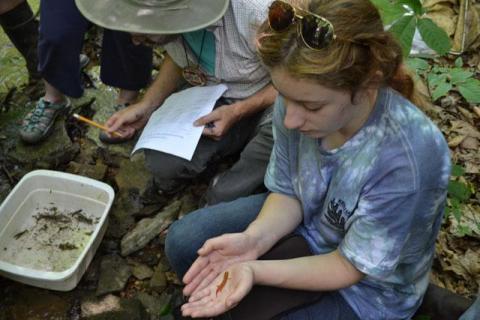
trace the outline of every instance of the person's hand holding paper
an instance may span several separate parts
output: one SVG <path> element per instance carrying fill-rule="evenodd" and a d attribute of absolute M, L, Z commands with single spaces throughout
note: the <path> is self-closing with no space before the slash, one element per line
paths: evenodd
<path fill-rule="evenodd" d="M 223 94 L 228 89 L 224 84 L 202 87 L 194 87 L 186 89 L 171 95 L 167 98 L 160 108 L 155 111 L 151 116 L 140 137 L 132 153 L 142 148 L 155 150 L 167 153 L 189 160 L 191 160 L 199 140 L 202 134 L 202 127 L 194 126 L 194 122 L 213 114 L 212 110 L 216 102 Z M 225 129 L 227 121 L 210 120 L 205 123 L 212 121 L 216 125 L 222 125 Z M 218 119 L 228 120 L 231 117 L 224 115 Z"/>
<path fill-rule="evenodd" d="M 211 138 L 215 140 L 219 140 L 226 134 L 233 124 L 239 120 L 239 116 L 236 111 L 235 104 L 231 105 L 223 105 L 218 107 L 208 114 L 200 118 L 193 123 L 196 127 L 205 126 L 202 134 Z"/>

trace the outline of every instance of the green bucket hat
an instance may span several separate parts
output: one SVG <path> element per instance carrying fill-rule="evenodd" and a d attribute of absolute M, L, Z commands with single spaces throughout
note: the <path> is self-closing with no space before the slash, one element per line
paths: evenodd
<path fill-rule="evenodd" d="M 134 33 L 153 34 L 175 34 L 188 32 L 202 29 L 214 23 L 223 17 L 229 5 L 229 0 L 75 0 L 77 7 L 84 16 L 93 23 L 108 29 L 123 31 Z"/>

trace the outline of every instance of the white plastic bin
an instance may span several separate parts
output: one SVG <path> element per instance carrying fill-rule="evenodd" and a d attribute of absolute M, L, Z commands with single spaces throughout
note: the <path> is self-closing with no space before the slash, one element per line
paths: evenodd
<path fill-rule="evenodd" d="M 107 216 L 114 198 L 114 191 L 109 185 L 86 177 L 61 172 L 45 170 L 37 170 L 29 173 L 23 177 L 0 206 L 0 275 L 30 285 L 53 290 L 68 291 L 76 287 L 92 259 L 104 235 L 107 225 Z"/>

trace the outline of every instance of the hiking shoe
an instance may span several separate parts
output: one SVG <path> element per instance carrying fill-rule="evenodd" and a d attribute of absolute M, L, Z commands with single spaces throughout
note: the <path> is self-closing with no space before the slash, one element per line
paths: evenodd
<path fill-rule="evenodd" d="M 23 122 L 19 133 L 22 140 L 27 143 L 34 144 L 42 141 L 47 138 L 51 131 L 56 118 L 61 114 L 67 111 L 70 106 L 70 102 L 67 98 L 67 101 L 60 104 L 56 104 L 46 101 L 42 97 L 37 103 L 34 110 L 26 116 Z"/>
<path fill-rule="evenodd" d="M 131 140 L 135 137 L 135 133 L 133 136 L 127 137 L 120 137 L 112 135 L 108 135 L 105 131 L 101 131 L 99 135 L 99 139 L 104 143 L 109 144 L 119 144 Z M 114 111 L 117 112 L 123 109 L 124 109 L 130 105 L 129 103 L 124 103 L 126 104 L 118 104 L 114 106 Z"/>

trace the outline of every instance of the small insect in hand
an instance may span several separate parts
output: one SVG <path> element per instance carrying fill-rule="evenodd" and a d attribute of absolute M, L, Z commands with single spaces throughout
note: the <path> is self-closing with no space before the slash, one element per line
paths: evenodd
<path fill-rule="evenodd" d="M 216 291 L 216 295 L 217 297 L 219 292 L 220 293 L 222 291 L 226 284 L 228 279 L 229 273 L 230 272 L 224 272 L 224 275 L 222 281 L 217 287 Z"/>

